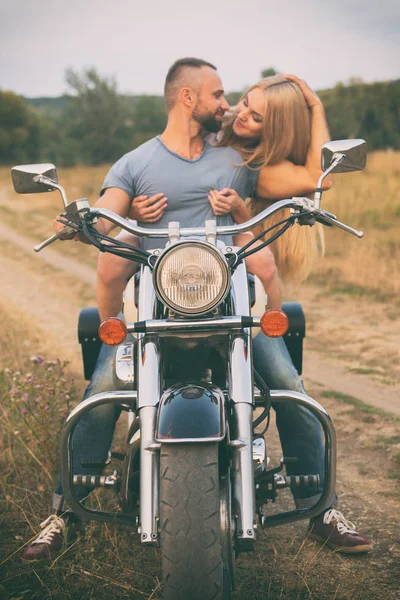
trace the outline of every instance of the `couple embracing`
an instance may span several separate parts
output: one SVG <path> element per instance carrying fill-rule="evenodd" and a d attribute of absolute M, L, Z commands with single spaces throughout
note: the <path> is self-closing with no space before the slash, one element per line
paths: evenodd
<path fill-rule="evenodd" d="M 278 75 L 261 80 L 245 93 L 234 111 L 230 112 L 220 77 L 212 64 L 197 58 L 184 58 L 175 62 L 167 74 L 164 93 L 168 111 L 168 121 L 164 132 L 121 158 L 107 174 L 96 207 L 108 208 L 123 217 L 137 220 L 144 227 L 165 229 L 170 221 L 179 221 L 182 227 L 203 226 L 206 220 L 217 218 L 217 225 L 228 225 L 245 221 L 278 199 L 311 194 L 315 189 L 321 172 L 320 163 L 321 147 L 329 138 L 322 102 L 306 83 L 293 76 Z M 288 475 L 314 473 L 320 475 L 320 490 L 293 490 L 296 507 L 301 508 L 314 505 L 322 490 L 324 475 L 324 446 L 320 426 L 315 416 L 301 406 L 281 403 L 275 406 L 277 424 L 284 456 L 297 456 L 297 461 L 287 466 Z M 267 295 L 269 307 L 280 308 L 280 283 L 298 283 L 307 276 L 316 247 L 315 228 L 293 227 L 271 248 L 267 247 L 247 259 L 247 268 L 261 279 Z M 73 439 L 73 472 L 101 474 L 108 456 L 118 415 L 114 405 L 104 405 L 89 412 L 76 428 Z M 281 338 L 274 339 L 258 334 L 253 343 L 254 366 L 271 389 L 287 389 L 304 393 L 303 385 Z M 310 536 L 341 552 L 358 553 L 370 551 L 371 545 L 340 512 L 333 508 L 337 501 L 335 495 L 330 508 L 310 521 Z M 103 253 L 99 258 L 97 294 L 101 319 L 120 313 L 124 286 L 136 266 L 125 259 Z M 63 547 L 65 529 L 74 530 L 74 516 L 66 509 L 60 479 L 53 497 L 53 514 L 43 523 L 42 531 L 25 550 L 23 559 L 36 560 L 52 556 Z M 83 398 L 113 389 L 111 348 L 103 346 L 92 378 Z M 227 244 L 243 246 L 254 232 L 222 240 Z M 140 241 L 145 250 L 162 246 L 155 237 Z M 114 226 L 101 218 L 95 227 L 107 235 Z M 132 244 L 140 243 L 133 237 L 123 232 L 122 237 Z M 87 489 L 78 489 L 75 495 L 82 500 L 87 494 Z M 324 185 L 328 187 L 332 184 L 327 177 Z M 56 231 L 63 227 L 55 221 Z M 277 221 L 285 217 L 278 213 Z"/>

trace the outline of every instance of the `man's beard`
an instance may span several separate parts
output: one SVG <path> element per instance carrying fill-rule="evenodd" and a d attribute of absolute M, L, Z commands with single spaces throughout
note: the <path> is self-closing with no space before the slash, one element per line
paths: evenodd
<path fill-rule="evenodd" d="M 216 133 L 221 129 L 222 123 L 221 121 L 217 121 L 215 117 L 210 117 L 208 118 L 207 118 L 201 122 L 203 128 L 207 131 L 211 133 Z"/>
<path fill-rule="evenodd" d="M 197 106 L 193 111 L 192 116 L 202 127 L 204 129 L 209 132 L 213 133 L 217 133 L 221 128 L 222 124 L 222 120 L 217 120 L 215 115 L 210 114 L 212 113 L 201 113 Z"/>

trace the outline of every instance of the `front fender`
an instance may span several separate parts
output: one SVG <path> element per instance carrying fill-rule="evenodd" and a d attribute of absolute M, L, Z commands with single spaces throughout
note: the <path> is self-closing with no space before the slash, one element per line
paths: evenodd
<path fill-rule="evenodd" d="M 190 384 L 177 384 L 165 391 L 160 400 L 158 411 L 155 438 L 157 442 L 165 443 L 221 441 L 225 436 L 225 417 L 224 396 L 221 390 L 214 386 L 202 382 Z"/>

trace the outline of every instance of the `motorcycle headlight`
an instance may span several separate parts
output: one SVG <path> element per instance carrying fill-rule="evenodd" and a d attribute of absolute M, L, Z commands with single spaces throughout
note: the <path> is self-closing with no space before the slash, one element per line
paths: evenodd
<path fill-rule="evenodd" d="M 230 270 L 226 260 L 217 248 L 207 243 L 198 241 L 178 243 L 165 251 L 158 260 L 153 273 L 154 285 L 157 295 L 166 306 L 175 312 L 182 315 L 197 314 L 203 314 L 212 310 L 222 302 L 228 292 L 230 281 Z"/>

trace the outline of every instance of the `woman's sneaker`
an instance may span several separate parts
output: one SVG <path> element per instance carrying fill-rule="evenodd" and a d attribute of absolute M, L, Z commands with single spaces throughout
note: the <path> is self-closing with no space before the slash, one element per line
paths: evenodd
<path fill-rule="evenodd" d="M 47 519 L 40 524 L 42 531 L 33 539 L 25 550 L 22 556 L 22 559 L 28 561 L 34 561 L 52 558 L 56 554 L 63 548 L 67 541 L 67 533 L 69 522 L 65 519 L 56 515 L 50 515 Z"/>
<path fill-rule="evenodd" d="M 326 511 L 310 520 L 309 530 L 309 537 L 325 544 L 338 552 L 352 554 L 369 552 L 372 548 L 372 544 L 355 530 L 355 525 L 346 519 L 343 514 L 333 508 Z"/>

